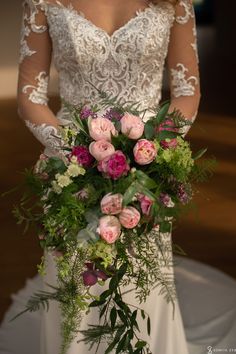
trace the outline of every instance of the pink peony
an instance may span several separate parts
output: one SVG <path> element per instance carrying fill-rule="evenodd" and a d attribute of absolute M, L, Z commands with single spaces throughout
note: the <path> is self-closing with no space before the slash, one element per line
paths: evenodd
<path fill-rule="evenodd" d="M 105 140 L 97 140 L 99 141 L 93 142 L 91 143 L 89 147 L 90 154 L 98 161 L 100 161 L 111 155 L 115 152 L 115 149 L 113 145 L 109 142 Z"/>
<path fill-rule="evenodd" d="M 112 134 L 113 136 L 117 135 L 117 132 L 114 125 L 110 120 L 106 118 L 98 117 L 99 118 L 92 119 L 89 124 L 89 133 L 92 138 L 96 141 L 101 140 L 111 141 Z"/>
<path fill-rule="evenodd" d="M 119 217 L 120 222 L 123 227 L 130 229 L 134 228 L 139 223 L 140 219 L 140 214 L 138 210 L 133 207 L 125 207 L 120 214 Z"/>
<path fill-rule="evenodd" d="M 166 139 L 161 141 L 160 143 L 163 149 L 176 148 L 178 144 L 178 142 L 176 138 L 172 139 Z"/>
<path fill-rule="evenodd" d="M 121 176 L 126 175 L 130 168 L 127 162 L 126 157 L 123 153 L 122 151 L 117 150 L 114 154 L 100 161 L 99 160 L 98 169 L 99 171 L 105 174 L 106 177 L 111 178 L 115 180 L 121 177 Z"/>
<path fill-rule="evenodd" d="M 73 147 L 72 151 L 70 156 L 76 156 L 77 158 L 78 163 L 84 167 L 90 167 L 93 162 L 93 158 L 91 154 L 89 152 L 88 148 L 84 146 L 79 146 L 81 145 Z"/>
<path fill-rule="evenodd" d="M 101 217 L 99 221 L 99 226 L 97 230 L 97 231 L 100 235 L 100 237 L 108 243 L 113 243 L 119 238 L 121 231 L 121 226 L 119 221 L 117 217 L 108 215 Z"/>
<path fill-rule="evenodd" d="M 115 215 L 120 213 L 122 209 L 122 203 L 123 199 L 122 194 L 113 194 L 109 193 L 103 197 L 100 204 L 102 213 L 107 214 Z"/>
<path fill-rule="evenodd" d="M 138 139 L 142 136 L 144 129 L 144 124 L 141 119 L 140 117 L 127 113 L 125 113 L 120 122 L 121 122 L 121 132 L 125 135 L 131 139 Z"/>
<path fill-rule="evenodd" d="M 161 123 L 157 129 L 157 132 L 166 131 L 172 131 L 177 132 L 178 130 L 179 129 L 175 127 L 175 123 L 169 118 L 166 119 L 166 120 Z"/>
<path fill-rule="evenodd" d="M 151 141 L 144 139 L 140 139 L 136 144 L 133 150 L 135 160 L 138 164 L 142 165 L 146 165 L 151 163 L 155 158 L 157 154 L 157 149 L 154 143 Z"/>
<path fill-rule="evenodd" d="M 149 198 L 146 196 L 142 194 L 141 193 L 138 197 L 139 202 L 140 202 L 142 213 L 145 215 L 149 215 L 153 201 Z"/>

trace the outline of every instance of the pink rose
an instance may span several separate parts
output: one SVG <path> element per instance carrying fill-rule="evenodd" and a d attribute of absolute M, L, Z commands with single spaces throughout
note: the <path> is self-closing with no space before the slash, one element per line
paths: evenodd
<path fill-rule="evenodd" d="M 77 158 L 78 163 L 84 167 L 90 167 L 93 162 L 94 161 L 92 156 L 89 152 L 88 148 L 85 146 L 80 145 L 73 147 L 70 157 L 71 156 L 76 156 Z"/>
<path fill-rule="evenodd" d="M 121 132 L 125 135 L 131 139 L 138 139 L 142 136 L 144 129 L 144 124 L 141 119 L 140 117 L 127 113 L 125 113 L 120 122 L 121 122 Z"/>
<path fill-rule="evenodd" d="M 153 201 L 149 198 L 146 196 L 142 194 L 141 193 L 138 197 L 139 202 L 140 202 L 142 213 L 145 215 L 149 215 Z"/>
<path fill-rule="evenodd" d="M 109 193 L 103 197 L 100 204 L 102 213 L 107 214 L 115 215 L 120 213 L 122 209 L 122 205 L 123 197 L 121 193 L 113 194 Z"/>
<path fill-rule="evenodd" d="M 140 214 L 138 210 L 133 207 L 129 206 L 131 207 L 125 207 L 120 214 L 119 217 L 120 222 L 123 227 L 130 229 L 134 228 L 139 223 L 140 219 Z"/>
<path fill-rule="evenodd" d="M 115 180 L 119 178 L 124 175 L 126 175 L 130 168 L 127 162 L 126 157 L 123 153 L 122 151 L 117 150 L 114 154 L 100 161 L 99 160 L 98 169 L 99 171 L 105 174 L 106 177 L 111 178 Z"/>
<path fill-rule="evenodd" d="M 163 149 L 176 148 L 178 144 L 178 142 L 176 138 L 172 138 L 174 139 L 166 139 L 161 141 L 160 143 L 163 148 Z"/>
<path fill-rule="evenodd" d="M 90 154 L 98 161 L 100 161 L 111 155 L 115 152 L 115 149 L 113 145 L 109 142 L 105 140 L 97 140 L 99 141 L 93 142 L 91 143 L 89 147 Z"/>
<path fill-rule="evenodd" d="M 121 225 L 117 217 L 108 215 L 101 217 L 99 221 L 99 226 L 97 230 L 97 231 L 100 235 L 100 237 L 108 243 L 113 243 L 119 238 L 121 231 Z"/>
<path fill-rule="evenodd" d="M 92 119 L 89 124 L 89 133 L 92 138 L 96 141 L 101 140 L 111 141 L 112 134 L 113 136 L 117 135 L 117 132 L 114 125 L 110 120 L 106 118 L 98 117 L 99 118 Z"/>
<path fill-rule="evenodd" d="M 157 149 L 154 143 L 145 139 L 142 139 L 138 141 L 134 147 L 133 151 L 135 160 L 138 164 L 142 165 L 146 165 L 151 163 L 155 158 L 157 154 Z"/>

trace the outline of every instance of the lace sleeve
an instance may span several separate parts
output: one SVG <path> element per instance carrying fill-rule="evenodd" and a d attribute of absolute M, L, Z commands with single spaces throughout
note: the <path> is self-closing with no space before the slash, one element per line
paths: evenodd
<path fill-rule="evenodd" d="M 39 141 L 45 146 L 51 150 L 51 153 L 61 147 L 61 142 L 57 130 L 58 124 L 58 120 L 48 106 L 48 98 L 47 96 L 52 47 L 50 37 L 48 32 L 48 28 L 45 10 L 43 0 L 25 0 L 23 3 L 23 14 L 21 34 L 20 48 L 18 90 L 18 112 L 20 116 L 25 122 L 27 126 Z"/>
<path fill-rule="evenodd" d="M 180 0 L 176 6 L 175 21 L 171 31 L 170 39 L 167 62 L 170 83 L 171 95 L 171 103 L 170 110 L 177 109 L 188 119 L 192 121 L 196 118 L 198 110 L 200 98 L 200 87 L 198 61 L 196 24 L 195 21 L 195 15 L 192 0 Z M 185 130 L 185 135 L 189 129 L 189 127 Z"/>

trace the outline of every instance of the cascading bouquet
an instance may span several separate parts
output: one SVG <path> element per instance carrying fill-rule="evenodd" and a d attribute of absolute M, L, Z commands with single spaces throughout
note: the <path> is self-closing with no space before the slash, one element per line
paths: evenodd
<path fill-rule="evenodd" d="M 139 111 L 139 104 L 125 103 L 100 91 L 100 99 L 96 105 L 75 107 L 64 102 L 71 116 L 71 125 L 59 127 L 60 138 L 63 142 L 63 146 L 56 156 L 50 157 L 42 154 L 33 169 L 26 172 L 26 181 L 30 191 L 22 197 L 21 205 L 13 210 L 19 222 L 34 223 L 37 227 L 41 246 L 45 251 L 54 253 L 58 274 L 58 286 L 51 286 L 52 292 L 41 291 L 33 295 L 29 300 L 24 311 L 36 311 L 42 306 L 47 309 L 50 300 L 59 301 L 62 314 L 62 333 L 63 341 L 61 353 L 66 353 L 69 346 L 79 332 L 83 335 L 83 339 L 91 348 L 105 338 L 107 342 L 106 354 L 113 350 L 117 353 L 151 353 L 147 342 L 139 337 L 138 316 L 147 322 L 147 331 L 150 335 L 150 318 L 144 310 L 127 304 L 122 296 L 122 288 L 132 284 L 139 303 L 144 302 L 152 289 L 159 286 L 161 296 L 174 305 L 176 295 L 172 277 L 164 272 L 160 259 L 161 255 L 166 267 L 172 267 L 172 258 L 161 235 L 171 233 L 172 223 L 183 206 L 191 200 L 193 193 L 193 182 L 206 176 L 213 166 L 209 162 L 205 165 L 196 162 L 206 151 L 202 150 L 193 156 L 189 143 L 184 140 L 182 130 L 191 123 L 177 111 L 168 114 L 169 102 L 149 110 L 149 118 L 144 124 L 145 111 Z M 80 324 L 84 314 L 94 307 L 98 307 L 100 314 L 100 324 L 92 324 L 85 330 L 80 330 Z M 45 261 L 44 256 L 38 270 L 44 275 L 45 269 Z M 101 288 L 100 295 L 93 294 L 94 284 Z"/>

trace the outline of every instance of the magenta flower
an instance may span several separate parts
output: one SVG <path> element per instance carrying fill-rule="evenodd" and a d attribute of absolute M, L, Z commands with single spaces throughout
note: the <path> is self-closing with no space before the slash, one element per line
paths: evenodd
<path fill-rule="evenodd" d="M 94 160 L 92 155 L 89 152 L 88 148 L 84 146 L 76 146 L 72 148 L 71 156 L 76 156 L 77 158 L 78 163 L 84 167 L 86 167 L 86 168 L 90 167 Z"/>
<path fill-rule="evenodd" d="M 121 176 L 126 175 L 130 168 L 125 155 L 124 155 L 122 151 L 117 150 L 115 153 L 99 162 L 98 166 L 98 170 L 103 173 L 106 177 L 111 178 L 115 180 L 119 179 Z"/>
<path fill-rule="evenodd" d="M 171 139 L 166 139 L 161 141 L 160 143 L 163 149 L 171 149 L 169 148 L 175 149 L 177 147 L 178 143 L 177 139 L 175 138 Z"/>
<path fill-rule="evenodd" d="M 82 273 L 83 281 L 85 286 L 91 286 L 96 284 L 99 278 L 103 280 L 106 280 L 108 277 L 103 271 L 99 270 L 96 269 L 93 263 L 86 263 L 87 269 L 87 270 Z"/>
<path fill-rule="evenodd" d="M 176 132 L 179 130 L 176 127 L 174 121 L 169 118 L 168 118 L 160 124 L 157 129 L 157 132 L 166 131 L 171 131 Z"/>

